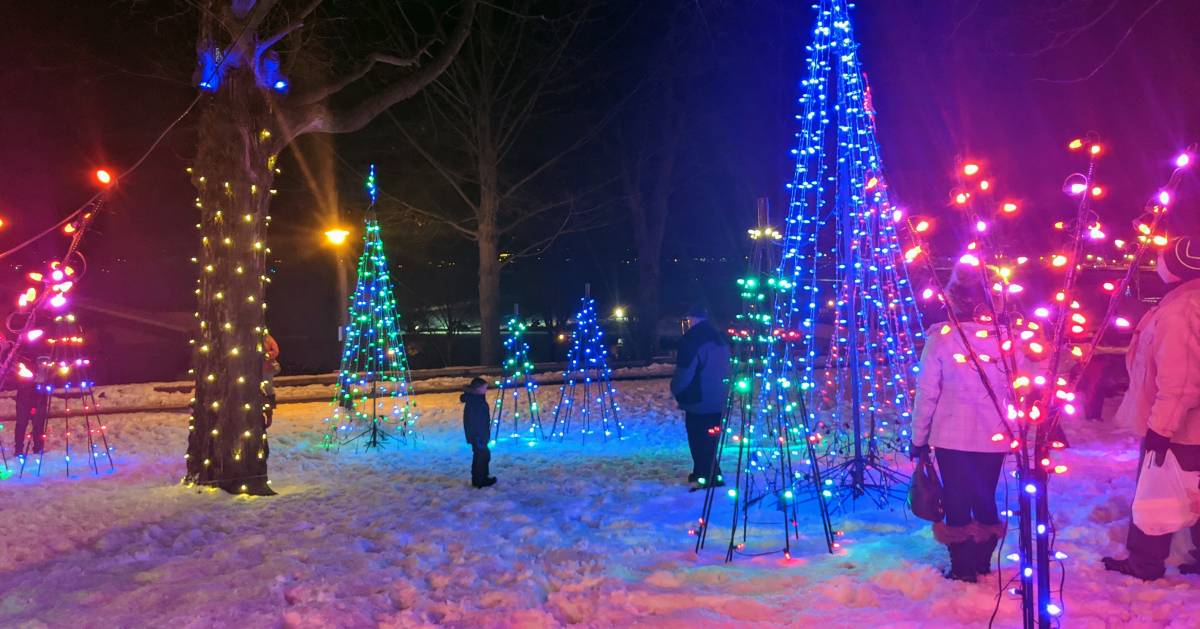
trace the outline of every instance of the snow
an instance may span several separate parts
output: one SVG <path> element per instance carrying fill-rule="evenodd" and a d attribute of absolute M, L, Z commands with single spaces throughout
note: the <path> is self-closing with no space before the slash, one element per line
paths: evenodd
<path fill-rule="evenodd" d="M 97 404 L 101 409 L 110 408 L 168 409 L 185 407 L 191 400 L 190 381 L 107 385 L 98 386 L 95 390 Z M 334 384 L 288 385 L 288 377 L 277 378 L 276 384 L 279 403 L 327 398 L 332 400 L 334 395 Z M 425 391 L 430 392 L 459 390 L 475 376 L 439 376 L 416 379 L 411 384 L 412 390 L 418 393 Z M 645 366 L 615 368 L 612 375 L 613 379 L 634 379 L 667 376 L 671 374 L 672 365 L 664 363 L 653 363 Z M 557 394 L 562 372 L 550 371 L 535 374 L 534 379 Z M 13 398 L 9 396 L 0 398 L 0 417 L 12 417 L 15 413 Z M 421 372 L 417 371 L 413 374 L 420 376 Z"/>
<path fill-rule="evenodd" d="M 50 459 L 41 477 L 0 480 L 4 530 L 0 540 L 0 626 L 151 626 L 420 627 L 441 624 L 463 627 L 787 626 L 984 627 L 995 605 L 996 577 L 974 585 L 944 581 L 937 572 L 946 562 L 944 550 L 933 541 L 928 525 L 897 509 L 880 511 L 865 505 L 834 520 L 845 533 L 839 555 L 823 553 L 816 518 L 806 514 L 790 561 L 777 554 L 723 561 L 727 522 L 714 515 L 714 538 L 698 557 L 688 532 L 701 512 L 703 492 L 689 493 L 682 481 L 690 466 L 682 426 L 660 380 L 621 381 L 618 393 L 632 438 L 619 442 L 500 444 L 493 450 L 494 489 L 475 490 L 468 485 L 469 447 L 463 442 L 457 394 L 419 394 L 422 434 L 419 444 L 373 454 L 318 449 L 326 403 L 283 404 L 272 429 L 271 469 L 276 498 L 245 498 L 181 487 L 187 415 L 161 412 L 106 417 L 118 464 L 116 473 L 65 478 L 60 463 Z M 1123 552 L 1136 457 L 1134 438 L 1117 426 L 1081 423 L 1068 428 L 1074 446 L 1062 456 L 1072 470 L 1052 485 L 1060 550 L 1068 553 L 1064 625 L 1072 627 L 1191 627 L 1195 580 L 1169 569 L 1167 579 L 1150 585 L 1101 570 L 1099 557 Z M 1018 600 L 1003 596 L 996 627 L 1019 627 Z M 122 398 L 155 405 L 152 387 L 140 387 L 141 398 Z"/>

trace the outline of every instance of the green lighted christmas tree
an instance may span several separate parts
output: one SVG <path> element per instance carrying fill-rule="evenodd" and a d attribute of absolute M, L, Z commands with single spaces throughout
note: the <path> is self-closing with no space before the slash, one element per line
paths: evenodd
<path fill-rule="evenodd" d="M 511 419 L 511 431 L 507 433 L 508 438 L 528 440 L 531 445 L 544 438 L 536 394 L 538 386 L 533 377 L 533 364 L 528 356 L 529 348 L 524 336 L 528 326 L 515 314 L 507 323 L 509 335 L 504 343 L 506 355 L 503 365 L 503 378 L 496 383 L 499 390 L 496 400 L 492 420 L 494 433 L 493 440 L 498 441 L 509 422 L 504 418 L 507 411 Z"/>
<path fill-rule="evenodd" d="M 326 447 L 355 444 L 367 449 L 379 447 L 391 439 L 406 441 L 415 436 L 416 408 L 409 394 L 409 369 L 386 257 L 380 235 L 380 228 L 373 209 L 378 194 L 372 165 L 365 185 L 371 201 L 364 224 L 364 248 L 358 262 L 356 288 L 349 305 L 349 320 L 344 333 L 343 351 L 332 413 L 327 419 Z"/>

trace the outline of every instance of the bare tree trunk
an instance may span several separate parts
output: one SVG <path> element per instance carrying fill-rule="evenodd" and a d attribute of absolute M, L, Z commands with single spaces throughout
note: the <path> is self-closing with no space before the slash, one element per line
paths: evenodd
<path fill-rule="evenodd" d="M 661 240 L 655 252 L 649 247 L 639 249 L 638 258 L 638 299 L 637 322 L 637 354 L 642 358 L 649 360 L 658 352 L 658 323 L 660 316 Z"/>
<path fill-rule="evenodd" d="M 479 306 L 481 326 L 480 349 L 481 363 L 485 365 L 499 364 L 500 357 L 500 272 L 501 268 L 498 249 L 498 236 L 493 225 L 489 230 L 480 225 L 478 246 L 479 256 Z"/>
<path fill-rule="evenodd" d="M 500 201 L 498 155 L 494 147 L 489 141 L 491 137 L 489 117 L 485 114 L 478 117 L 480 148 L 477 159 L 477 171 L 479 175 L 479 204 L 477 208 L 478 226 L 477 232 L 479 260 L 479 292 L 481 331 L 480 344 L 481 363 L 485 365 L 499 364 L 500 359 L 500 275 L 501 267 L 499 245 L 500 235 L 498 219 Z"/>
<path fill-rule="evenodd" d="M 264 398 L 260 390 L 263 360 L 265 261 L 264 235 L 275 158 L 266 151 L 274 118 L 271 108 L 251 71 L 239 68 L 226 74 L 224 88 L 212 97 L 201 117 L 198 152 L 192 174 L 199 198 L 201 243 L 198 288 L 198 329 L 194 359 L 196 383 L 187 452 L 187 474 L 189 482 L 217 486 L 229 492 L 262 495 L 273 495 L 267 480 L 267 437 L 264 424 Z"/>

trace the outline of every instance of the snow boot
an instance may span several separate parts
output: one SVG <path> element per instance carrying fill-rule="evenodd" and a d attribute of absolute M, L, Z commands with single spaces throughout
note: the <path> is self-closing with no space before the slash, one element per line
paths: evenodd
<path fill-rule="evenodd" d="M 1200 562 L 1190 562 L 1186 563 L 1180 564 L 1179 569 L 1179 573 L 1187 575 L 1196 574 L 1200 574 Z"/>
<path fill-rule="evenodd" d="M 975 522 L 974 526 L 973 553 L 973 563 L 976 573 L 980 575 L 986 575 L 991 573 L 993 555 L 1000 539 L 1005 533 L 1005 524 L 986 525 Z"/>
<path fill-rule="evenodd" d="M 490 476 L 486 478 L 479 481 L 473 481 L 472 484 L 477 489 L 493 486 L 497 483 L 497 478 L 493 476 Z"/>
<path fill-rule="evenodd" d="M 1110 557 L 1103 557 L 1102 562 L 1106 570 L 1134 577 L 1144 581 L 1153 581 L 1159 579 L 1163 575 L 1151 576 L 1144 575 L 1137 573 L 1129 559 L 1118 559 Z"/>
<path fill-rule="evenodd" d="M 943 576 L 948 579 L 972 583 L 976 581 L 976 560 L 977 554 L 976 545 L 972 536 L 973 529 L 972 525 L 962 526 L 950 526 L 942 522 L 933 522 L 934 539 L 948 547 L 950 558 L 950 567 L 943 572 Z"/>

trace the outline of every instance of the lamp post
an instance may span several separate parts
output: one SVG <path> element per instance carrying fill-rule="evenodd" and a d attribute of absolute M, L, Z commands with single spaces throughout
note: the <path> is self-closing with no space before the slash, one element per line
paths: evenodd
<path fill-rule="evenodd" d="M 338 313 L 338 342 L 344 341 L 345 329 L 348 323 L 348 283 L 345 252 L 350 231 L 340 227 L 334 227 L 324 232 L 327 243 L 333 247 L 336 261 L 336 278 Z"/>

